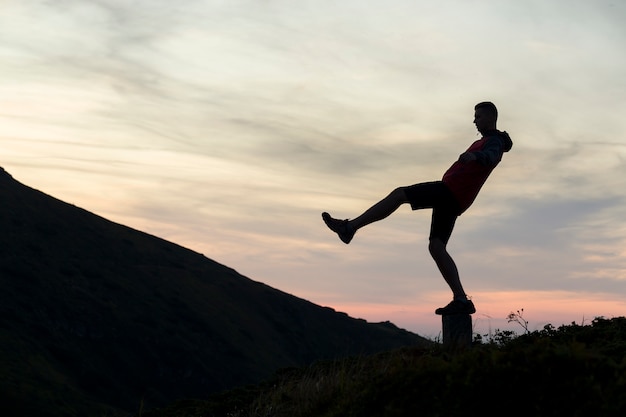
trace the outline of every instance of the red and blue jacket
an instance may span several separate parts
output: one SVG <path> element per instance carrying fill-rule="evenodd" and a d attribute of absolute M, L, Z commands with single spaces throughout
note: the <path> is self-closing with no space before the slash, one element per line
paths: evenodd
<path fill-rule="evenodd" d="M 512 141 L 507 132 L 503 131 L 494 130 L 485 133 L 481 139 L 474 142 L 466 151 L 475 154 L 476 160 L 468 162 L 464 162 L 456 161 L 444 174 L 442 180 L 450 190 L 459 204 L 460 208 L 459 215 L 469 208 L 474 201 L 478 193 L 488 177 L 501 160 L 504 152 L 508 152 L 512 147 Z"/>

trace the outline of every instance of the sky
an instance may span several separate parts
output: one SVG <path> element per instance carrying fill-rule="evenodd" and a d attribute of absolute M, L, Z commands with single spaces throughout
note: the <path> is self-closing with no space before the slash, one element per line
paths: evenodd
<path fill-rule="evenodd" d="M 323 225 L 320 215 L 324 210 L 339 218 L 353 218 L 398 186 L 436 180 L 479 135 L 473 125 L 473 105 L 492 100 L 499 108 L 498 129 L 509 131 L 514 143 L 484 187 L 473 206 L 459 218 L 448 247 L 460 271 L 462 283 L 478 308 L 472 320 L 476 334 L 492 334 L 497 329 L 523 330 L 515 323 L 507 323 L 507 314 L 522 309 L 530 329 L 626 315 L 626 2 L 602 0 L 444 0 L 435 2 L 418 0 L 295 0 L 90 0 L 0 0 L 0 165 L 18 181 L 101 216 L 187 247 L 274 288 L 369 321 L 391 321 L 400 327 L 434 339 L 440 337 L 441 320 L 433 310 L 450 302 L 451 294 L 427 251 L 431 210 L 413 211 L 406 204 L 388 218 L 359 231 L 350 245 L 345 245 Z"/>

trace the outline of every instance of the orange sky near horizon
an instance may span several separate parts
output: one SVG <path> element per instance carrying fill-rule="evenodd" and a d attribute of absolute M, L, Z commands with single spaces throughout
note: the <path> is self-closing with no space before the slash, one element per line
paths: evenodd
<path fill-rule="evenodd" d="M 545 325 L 550 324 L 556 327 L 573 323 L 580 325 L 588 325 L 597 317 L 611 318 L 624 316 L 626 311 L 626 300 L 617 295 L 582 294 L 574 292 L 542 292 L 525 291 L 521 292 L 478 292 L 473 296 L 478 311 L 472 316 L 473 332 L 483 336 L 492 334 L 497 330 L 511 330 L 520 335 L 525 331 L 518 323 L 506 321 L 508 314 L 520 311 L 528 324 L 528 331 L 542 330 Z M 370 322 L 390 321 L 400 327 L 434 340 L 441 337 L 442 326 L 441 317 L 434 314 L 434 309 L 438 306 L 437 300 L 445 299 L 447 292 L 429 296 L 427 305 L 403 305 L 397 306 L 364 304 L 346 304 L 332 306 L 336 311 L 347 312 L 355 318 L 367 317 Z"/>

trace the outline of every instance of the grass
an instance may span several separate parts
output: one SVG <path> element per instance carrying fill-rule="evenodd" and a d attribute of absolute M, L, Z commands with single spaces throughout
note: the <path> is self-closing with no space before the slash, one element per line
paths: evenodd
<path fill-rule="evenodd" d="M 363 417 L 494 415 L 507 414 L 538 416 L 624 416 L 626 411 L 626 317 L 609 319 L 597 318 L 588 325 L 565 325 L 558 328 L 548 325 L 541 330 L 520 335 L 498 332 L 488 340 L 475 342 L 471 349 L 461 352 L 452 352 L 441 346 L 399 349 L 377 355 L 356 357 L 335 361 L 320 362 L 305 368 L 283 370 L 261 385 L 242 388 L 213 396 L 207 400 L 191 400 L 178 402 L 166 408 L 144 412 L 141 417 Z"/>

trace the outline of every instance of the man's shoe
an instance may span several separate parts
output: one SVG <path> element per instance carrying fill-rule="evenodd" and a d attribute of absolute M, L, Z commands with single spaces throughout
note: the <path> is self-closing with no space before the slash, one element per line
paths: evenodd
<path fill-rule="evenodd" d="M 441 308 L 436 309 L 435 312 L 438 315 L 451 315 L 468 314 L 472 314 L 476 312 L 475 306 L 471 300 L 464 301 L 458 300 L 454 300 L 446 306 Z"/>
<path fill-rule="evenodd" d="M 325 212 L 321 214 L 325 223 L 333 232 L 337 233 L 339 237 L 345 244 L 349 244 L 353 237 L 355 232 L 349 224 L 347 219 L 345 220 L 341 220 L 332 218 L 329 213 Z"/>

